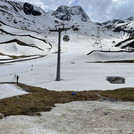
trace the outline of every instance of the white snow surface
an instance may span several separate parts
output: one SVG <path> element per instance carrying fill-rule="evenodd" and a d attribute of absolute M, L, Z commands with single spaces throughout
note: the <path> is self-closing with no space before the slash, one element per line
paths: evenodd
<path fill-rule="evenodd" d="M 129 134 L 134 132 L 134 103 L 132 102 L 115 102 L 101 101 L 103 102 L 97 101 L 88 101 L 84 102 L 73 102 L 65 104 L 56 104 L 56 108 L 55 106 L 50 112 L 41 113 L 41 116 L 37 117 L 25 116 L 14 116 L 6 117 L 1 120 L 0 121 L 0 133 L 3 134 L 110 134 L 108 133 L 117 134 Z"/>
<path fill-rule="evenodd" d="M 57 46 L 56 42 L 57 36 L 55 35 L 56 36 L 47 38 L 52 41 L 54 40 L 55 42 L 49 54 L 46 56 L 42 58 L 29 61 L 17 62 L 16 62 L 9 64 L 4 64 L 0 66 L 1 71 L 0 74 L 0 81 L 3 82 L 13 82 L 13 78 L 16 73 L 20 77 L 19 81 L 22 83 L 34 86 L 38 86 L 41 87 L 49 89 L 47 90 L 68 91 L 72 91 L 77 90 L 75 91 L 92 90 L 101 90 L 114 89 L 124 87 L 134 87 L 133 79 L 134 73 L 134 64 L 132 63 L 93 63 L 91 62 L 102 61 L 112 61 L 117 60 L 115 61 L 126 60 L 133 60 L 133 53 L 121 52 L 102 52 L 96 51 L 88 55 L 86 55 L 94 49 L 94 47 L 87 42 L 88 37 L 79 36 L 75 36 L 72 34 L 70 41 L 66 43 L 62 41 L 61 48 L 61 81 L 55 81 L 56 77 L 57 57 L 57 53 L 52 53 L 57 51 Z M 124 84 L 110 84 L 106 79 L 107 76 L 117 76 L 124 77 L 126 80 Z M 91 43 L 93 42 L 90 39 Z M 19 50 L 18 48 L 16 51 Z"/>
<path fill-rule="evenodd" d="M 75 91 L 102 89 L 100 90 L 113 89 L 123 87 L 133 87 L 134 85 L 132 81 L 134 72 L 133 69 L 133 64 L 127 63 L 116 63 L 118 64 L 113 63 L 109 64 L 93 63 L 88 62 L 104 61 L 121 60 L 127 59 L 128 60 L 133 60 L 133 53 L 105 53 L 96 51 L 87 56 L 87 54 L 94 50 L 102 50 L 102 49 L 106 51 L 111 50 L 117 51 L 121 49 L 113 46 L 112 41 L 121 42 L 122 38 L 126 39 L 128 35 L 123 35 L 122 33 L 116 34 L 104 32 L 100 32 L 102 39 L 101 44 L 95 44 L 96 39 L 95 34 L 96 36 L 96 26 L 90 22 L 90 27 L 87 23 L 83 23 L 83 28 L 79 32 L 70 30 L 65 33 L 62 33 L 62 38 L 65 34 L 69 34 L 70 38 L 70 42 L 63 42 L 61 39 L 61 81 L 55 81 L 56 77 L 57 55 L 57 38 L 58 38 L 57 33 L 51 33 L 46 37 L 42 34 L 38 34 L 33 32 L 29 32 L 25 30 L 21 30 L 17 29 L 2 25 L 2 29 L 11 33 L 17 34 L 19 36 L 15 36 L 8 34 L 5 35 L 4 32 L 0 37 L 3 42 L 7 40 L 17 39 L 24 42 L 28 44 L 32 44 L 37 47 L 43 49 L 43 51 L 36 48 L 31 48 L 29 45 L 25 46 L 21 46 L 18 44 L 13 42 L 0 45 L 0 52 L 8 56 L 19 56 L 42 55 L 46 55 L 45 57 L 38 59 L 27 61 L 19 62 L 15 62 L 8 64 L 2 64 L 0 67 L 1 70 L 0 75 L 0 82 L 14 82 L 13 78 L 16 73 L 20 77 L 19 81 L 26 84 L 46 88 L 49 90 L 55 90 L 59 91 L 68 90 L 77 90 Z M 127 79 L 125 84 L 115 84 L 113 85 L 106 81 L 106 77 L 111 75 L 117 76 L 121 76 Z M 46 41 L 49 41 L 49 43 L 42 42 L 40 39 L 44 39 L 44 36 Z M 2 60 L 0 63 L 5 63 L 9 61 L 9 60 Z M 10 62 L 20 60 L 18 59 L 11 59 L 10 58 Z M 28 35 L 25 37 L 20 35 Z M 31 37 L 39 38 L 37 39 L 33 38 Z M 1 55 L 1 59 L 4 57 Z M 49 45 L 50 42 L 52 46 Z"/>
<path fill-rule="evenodd" d="M 19 87 L 15 85 L 11 84 L 0 84 L 0 99 L 11 97 L 21 95 L 27 94 L 28 93 L 24 91 Z"/>
<path fill-rule="evenodd" d="M 88 62 L 94 62 L 101 61 L 99 62 L 110 61 L 117 61 L 128 60 L 129 61 L 134 59 L 133 56 L 134 58 L 134 53 L 132 52 L 133 53 L 129 52 L 121 52 L 123 51 L 119 52 L 113 51 L 114 52 L 110 52 L 106 51 L 106 52 L 101 51 L 103 52 L 99 51 L 95 51 L 93 52 L 87 56 L 84 56 L 80 59 L 84 60 Z"/>

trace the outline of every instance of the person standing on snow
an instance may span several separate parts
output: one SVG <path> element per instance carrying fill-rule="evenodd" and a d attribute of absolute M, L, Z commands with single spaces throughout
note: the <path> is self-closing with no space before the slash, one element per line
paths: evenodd
<path fill-rule="evenodd" d="M 18 84 L 19 78 L 18 74 L 16 77 L 17 81 L 17 85 Z"/>

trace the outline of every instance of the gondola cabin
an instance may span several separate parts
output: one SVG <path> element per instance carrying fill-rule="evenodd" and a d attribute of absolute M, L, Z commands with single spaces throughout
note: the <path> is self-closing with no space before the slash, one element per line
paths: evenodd
<path fill-rule="evenodd" d="M 64 35 L 63 40 L 66 42 L 68 42 L 70 39 L 68 35 Z"/>

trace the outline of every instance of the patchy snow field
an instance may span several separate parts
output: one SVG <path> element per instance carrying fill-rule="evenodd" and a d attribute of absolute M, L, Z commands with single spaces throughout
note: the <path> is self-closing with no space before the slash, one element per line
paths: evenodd
<path fill-rule="evenodd" d="M 112 134 L 133 134 L 134 132 L 134 103 L 132 102 L 113 102 L 101 101 L 103 102 L 95 101 L 89 101 L 85 102 L 75 102 L 64 104 L 57 104 L 56 107 L 52 109 L 52 111 L 44 113 L 39 117 L 19 116 L 12 116 L 4 118 L 0 121 L 0 133 L 3 134 Z"/>
<path fill-rule="evenodd" d="M 42 42 L 40 39 L 44 39 L 44 35 L 32 33 L 28 33 L 28 31 L 22 30 L 13 29 L 8 26 L 2 26 L 3 30 L 8 31 L 15 33 L 19 33 L 19 35 L 14 37 L 13 35 L 6 35 L 6 38 L 3 38 L 3 34 L 0 38 L 3 40 L 10 40 L 16 38 L 21 41 L 28 44 L 32 44 L 37 47 L 32 48 L 28 45 L 21 46 L 15 43 L 1 44 L 0 48 L 1 48 L 1 58 L 0 65 L 1 63 L 0 70 L 0 82 L 15 82 L 14 75 L 19 75 L 19 82 L 30 85 L 35 86 L 46 88 L 49 90 L 55 90 L 59 91 L 66 90 L 74 90 L 78 91 L 87 90 L 102 90 L 113 89 L 123 87 L 134 87 L 133 79 L 134 73 L 134 63 L 91 63 L 89 62 L 104 61 L 110 61 L 117 60 L 115 61 L 126 60 L 133 60 L 133 53 L 120 52 L 116 52 L 108 53 L 96 51 L 87 56 L 87 54 L 94 50 L 98 50 L 102 49 L 106 51 L 110 50 L 113 51 L 118 51 L 121 49 L 113 46 L 112 41 L 120 42 L 122 39 L 126 39 L 128 35 L 121 35 L 124 33 L 115 34 L 110 31 L 109 33 L 101 32 L 102 44 L 95 45 L 96 37 L 96 27 L 91 25 L 87 31 L 87 33 L 90 28 L 91 32 L 89 35 L 87 34 L 85 36 L 78 32 L 74 31 L 70 31 L 65 34 L 70 34 L 70 42 L 65 42 L 61 41 L 61 81 L 55 81 L 56 77 L 57 57 L 57 39 L 58 37 L 56 33 L 52 33 L 45 38 L 46 41 L 49 41 L 49 43 Z M 118 76 L 123 77 L 127 80 L 125 84 L 111 84 L 105 80 L 107 76 Z M 8 60 L 3 59 L 3 54 L 7 54 L 4 56 L 18 56 L 18 55 L 24 58 L 17 59 L 15 58 Z M 28 61 L 18 62 L 11 62 L 13 61 L 26 60 L 40 56 L 40 55 L 46 55 L 45 57 Z M 23 56 L 30 56 L 32 53 L 33 57 L 24 57 Z M 82 34 L 85 30 L 81 29 Z M 11 64 L 2 64 L 7 62 Z M 65 35 L 62 33 L 62 37 Z M 28 36 L 23 36 L 26 34 Z M 44 50 L 40 50 L 40 48 Z"/>
<path fill-rule="evenodd" d="M 3 22 L 11 25 L 7 26 L 0 23 L 0 76 L 0 82 L 17 82 L 14 76 L 19 75 L 19 82 L 29 85 L 42 87 L 50 90 L 65 91 L 74 90 L 78 91 L 89 90 L 101 90 L 114 89 L 124 87 L 134 87 L 134 63 L 93 63 L 100 60 L 100 62 L 107 61 L 134 60 L 134 53 L 107 53 L 95 52 L 88 55 L 87 54 L 94 50 L 115 51 L 121 50 L 120 47 L 115 47 L 115 45 L 124 40 L 128 39 L 129 35 L 123 32 L 115 33 L 111 30 L 107 30 L 102 28 L 98 29 L 98 26 L 89 20 L 88 22 L 82 22 L 79 18 L 78 14 L 70 21 L 65 21 L 66 27 L 76 26 L 80 30 L 70 30 L 62 34 L 62 39 L 65 34 L 70 35 L 70 41 L 66 43 L 62 41 L 61 48 L 61 81 L 55 81 L 56 74 L 57 54 L 57 33 L 50 33 L 49 30 L 55 26 L 57 20 L 59 24 L 61 21 L 55 18 L 50 17 L 41 10 L 42 15 L 37 17 L 32 17 L 32 15 L 26 15 L 20 10 L 17 15 L 7 2 L 4 7 L 9 10 L 3 12 L 10 10 L 8 14 L 2 15 L 1 13 L 0 18 L 3 18 Z M 105 102 L 92 101 L 90 102 L 74 102 L 66 104 L 57 104 L 55 108 L 53 108 L 51 112 L 43 113 L 41 117 L 19 116 L 12 116 L 3 118 L 0 122 L 0 134 L 112 134 L 130 134 L 134 133 L 134 102 Z M 27 94 L 16 86 L 7 84 L 2 84 L 0 87 L 0 99 L 23 94 Z M 125 84 L 110 84 L 106 79 L 107 76 L 118 76 L 126 78 Z M 28 61 L 28 59 L 37 58 L 41 56 L 41 55 L 46 56 L 41 58 Z M 15 18 L 10 20 L 9 13 Z M 14 19 L 17 20 L 18 24 L 12 22 Z M 38 32 L 38 33 L 27 31 L 27 29 Z M 99 31 L 100 37 L 97 36 L 97 28 Z M 21 28 L 26 30 L 16 29 L 12 27 Z M 21 60 L 27 60 L 26 61 L 17 62 Z M 101 43 L 96 42 L 99 39 Z M 0 4 L 3 5 L 3 0 Z M 121 45 L 128 45 L 124 43 Z M 132 26 L 132 23 L 128 24 Z M 20 3 L 22 8 L 22 3 Z"/>
<path fill-rule="evenodd" d="M 43 37 L 39 37 L 38 42 L 35 38 L 32 43 L 30 41 L 32 37 L 23 38 L 25 37 L 21 36 L 16 38 L 26 43 L 35 45 L 39 49 L 32 48 L 32 49 L 28 46 L 21 46 L 15 43 L 3 44 L 1 46 L 1 56 L 0 73 L 0 82 L 17 82 L 14 76 L 19 75 L 19 82 L 33 86 L 37 86 L 45 88 L 49 90 L 66 91 L 74 90 L 78 91 L 91 90 L 101 90 L 114 89 L 124 87 L 134 87 L 133 77 L 134 75 L 134 63 L 90 63 L 98 61 L 129 60 L 133 60 L 133 53 L 105 53 L 97 52 L 87 55 L 89 53 L 94 50 L 104 50 L 119 51 L 120 48 L 113 47 L 112 41 L 120 42 L 122 38 L 118 38 L 113 35 L 109 36 L 104 33 L 100 36 L 104 36 L 102 42 L 99 46 L 94 44 L 96 39 L 95 35 L 96 31 L 93 27 L 91 33 L 95 34 L 94 35 L 84 36 L 77 33 L 71 33 L 70 37 L 70 41 L 66 43 L 62 41 L 61 50 L 61 81 L 55 81 L 56 76 L 57 58 L 57 34 L 50 34 L 53 36 L 48 36 L 47 39 L 52 45 L 50 47 L 48 43 L 43 43 L 39 40 Z M 0 122 L 0 134 L 111 134 L 109 133 L 116 134 L 127 134 L 134 133 L 134 107 L 133 103 L 127 102 L 101 102 L 95 101 L 93 102 L 74 102 L 66 104 L 57 104 L 55 108 L 53 108 L 51 112 L 43 113 L 41 117 L 19 116 L 12 116 L 3 118 Z M 25 94 L 27 92 L 20 92 L 20 89 L 14 85 L 10 85 L 0 85 L 0 99 L 9 97 L 17 95 Z M 41 58 L 27 61 L 19 62 L 13 62 L 6 64 L 1 64 L 9 60 L 4 60 L 3 55 L 6 54 L 6 59 L 9 56 L 20 56 L 33 54 L 37 54 L 39 53 L 46 56 Z M 126 78 L 125 84 L 110 84 L 106 79 L 107 76 L 120 76 Z M 46 50 L 44 51 L 40 50 L 39 48 Z M 18 61 L 15 58 L 11 60 Z M 36 36 L 31 33 L 30 35 Z M 9 45 L 11 46 L 9 50 Z M 108 34 L 112 34 L 111 32 Z"/>
<path fill-rule="evenodd" d="M 11 84 L 0 84 L 0 99 L 11 97 L 19 95 L 27 94 L 27 92 L 23 91 L 21 88 L 15 85 Z"/>

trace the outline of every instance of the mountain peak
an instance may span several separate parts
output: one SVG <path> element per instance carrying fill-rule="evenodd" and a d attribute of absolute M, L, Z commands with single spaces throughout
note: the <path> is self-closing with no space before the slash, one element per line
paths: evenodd
<path fill-rule="evenodd" d="M 90 20 L 87 14 L 86 14 L 81 6 L 75 6 L 71 7 L 63 5 L 59 7 L 52 15 L 59 19 L 63 21 L 69 21 L 75 17 L 77 16 L 82 20 L 80 21 L 87 22 L 89 20 Z"/>
<path fill-rule="evenodd" d="M 127 18 L 126 20 L 132 21 L 133 19 L 134 21 L 134 17 L 130 16 L 132 17 Z"/>

